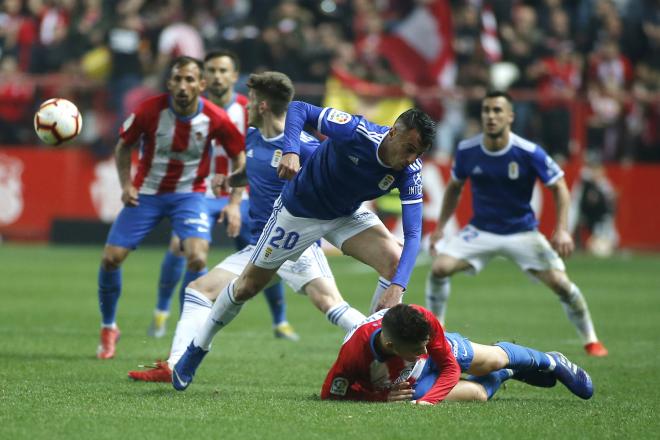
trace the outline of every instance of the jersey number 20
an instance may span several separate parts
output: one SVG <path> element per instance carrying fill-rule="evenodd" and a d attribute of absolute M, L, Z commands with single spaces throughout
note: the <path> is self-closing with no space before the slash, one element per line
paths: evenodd
<path fill-rule="evenodd" d="M 284 243 L 281 244 L 281 247 L 288 250 L 293 249 L 297 242 L 299 238 L 299 234 L 295 232 L 291 232 L 287 234 L 285 230 L 278 226 L 275 230 L 275 235 L 271 239 L 269 243 L 275 248 L 280 248 L 280 243 L 284 238 Z"/>

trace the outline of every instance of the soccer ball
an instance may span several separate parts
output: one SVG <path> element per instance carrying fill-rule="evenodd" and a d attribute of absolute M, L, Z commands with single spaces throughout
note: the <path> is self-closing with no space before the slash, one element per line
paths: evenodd
<path fill-rule="evenodd" d="M 73 139 L 80 133 L 82 126 L 82 117 L 76 106 L 71 102 L 65 99 L 59 98 L 53 98 L 42 103 L 39 108 L 34 117 L 34 126 L 37 136 L 44 142 L 51 145 L 59 145 Z"/>

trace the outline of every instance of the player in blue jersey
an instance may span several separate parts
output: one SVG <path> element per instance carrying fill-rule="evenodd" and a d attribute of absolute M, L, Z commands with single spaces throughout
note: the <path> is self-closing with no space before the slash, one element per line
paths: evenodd
<path fill-rule="evenodd" d="M 347 254 L 374 268 L 381 275 L 372 302 L 375 309 L 392 306 L 399 303 L 412 271 L 419 247 L 422 222 L 422 202 L 421 155 L 430 148 L 435 134 L 435 126 L 429 116 L 417 109 L 410 109 L 399 116 L 392 127 L 378 126 L 361 117 L 330 108 L 321 108 L 296 100 L 289 105 L 284 132 L 284 150 L 278 169 L 279 176 L 291 180 L 287 182 L 260 237 L 249 263 L 238 279 L 232 281 L 219 295 L 205 324 L 174 368 L 172 382 L 175 389 L 182 390 L 189 385 L 197 368 L 208 351 L 212 337 L 239 313 L 245 301 L 253 297 L 266 285 L 285 262 L 296 259 L 310 246 L 323 237 Z M 404 237 L 403 249 L 374 213 L 360 207 L 362 202 L 374 199 L 394 189 L 399 189 L 402 206 Z M 300 134 L 305 124 L 310 124 L 328 137 L 300 168 Z"/>
<path fill-rule="evenodd" d="M 172 367 L 179 359 L 199 330 L 200 338 L 207 338 L 207 327 L 199 327 L 206 321 L 214 301 L 222 290 L 243 271 L 248 264 L 256 243 L 270 216 L 275 201 L 281 192 L 285 182 L 277 176 L 277 167 L 282 157 L 284 120 L 286 116 L 286 108 L 293 95 L 293 85 L 286 75 L 276 72 L 251 75 L 247 84 L 250 90 L 248 108 L 250 127 L 246 138 L 247 164 L 243 170 L 232 174 L 229 179 L 233 186 L 250 185 L 250 196 L 249 229 L 251 236 L 250 244 L 240 251 L 226 258 L 207 274 L 190 283 L 186 290 L 183 310 L 177 327 L 168 361 L 156 363 L 153 369 L 145 371 L 130 371 L 128 376 L 138 381 L 161 382 L 171 382 Z M 306 294 L 317 308 L 324 313 L 330 322 L 341 327 L 346 331 L 365 319 L 364 315 L 345 302 L 338 290 L 324 254 L 318 244 L 314 243 L 295 261 L 286 261 L 276 274 L 296 291 Z M 300 154 L 304 163 L 319 145 L 318 140 L 304 132 L 300 132 Z"/>
<path fill-rule="evenodd" d="M 452 177 L 446 189 L 436 230 L 431 237 L 431 253 L 436 256 L 427 281 L 426 296 L 427 305 L 443 324 L 450 290 L 449 277 L 460 271 L 479 272 L 492 257 L 500 255 L 515 261 L 521 268 L 540 280 L 556 293 L 570 321 L 575 327 L 583 341 L 587 353 L 594 356 L 607 356 L 607 350 L 597 338 L 586 301 L 580 290 L 567 276 L 562 258 L 570 255 L 574 248 L 572 237 L 568 231 L 567 220 L 570 198 L 563 171 L 541 147 L 514 134 L 510 129 L 514 117 L 512 100 L 506 93 L 494 91 L 488 94 L 483 101 L 481 114 L 483 133 L 458 144 L 452 169 Z M 552 191 L 556 206 L 557 222 L 550 244 L 537 229 L 537 221 L 530 205 L 533 188 L 538 178 Z M 444 228 L 456 209 L 466 179 L 471 179 L 473 216 L 468 225 L 456 236 L 442 242 Z"/>
<path fill-rule="evenodd" d="M 205 57 L 203 75 L 207 84 L 206 95 L 209 100 L 224 109 L 229 117 L 241 133 L 245 134 L 247 122 L 246 97 L 235 92 L 234 87 L 239 75 L 239 59 L 235 53 L 225 50 L 216 50 L 208 53 Z M 185 270 L 185 259 L 178 236 L 173 233 L 168 250 L 162 261 L 158 287 L 158 297 L 153 320 L 148 332 L 149 336 L 160 337 L 165 335 L 171 300 L 175 288 L 184 274 L 180 289 L 180 305 L 182 309 L 185 288 L 190 281 L 206 273 L 195 273 Z M 207 209 L 211 224 L 226 222 L 228 236 L 234 238 L 237 251 L 243 248 L 250 242 L 250 233 L 248 225 L 248 218 L 249 201 L 244 195 L 243 187 L 232 188 L 231 194 L 216 197 L 209 187 L 206 200 Z M 277 283 L 265 289 L 264 293 L 271 312 L 275 337 L 296 341 L 300 339 L 286 319 L 286 305 L 282 283 Z M 229 159 L 220 145 L 214 145 L 214 158 L 212 162 L 212 173 L 221 173 L 226 175 Z M 231 161 L 233 171 L 244 166 L 243 162 Z"/>

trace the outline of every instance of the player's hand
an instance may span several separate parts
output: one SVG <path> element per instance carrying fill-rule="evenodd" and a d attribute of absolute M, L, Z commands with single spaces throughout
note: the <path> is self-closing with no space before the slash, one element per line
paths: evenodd
<path fill-rule="evenodd" d="M 574 249 L 574 243 L 572 238 L 569 232 L 565 230 L 557 230 L 554 234 L 551 240 L 552 247 L 556 250 L 560 257 L 565 258 L 571 255 Z"/>
<path fill-rule="evenodd" d="M 417 405 L 424 406 L 433 406 L 433 404 L 429 402 L 425 401 L 417 400 L 413 401 L 412 402 L 412 403 Z"/>
<path fill-rule="evenodd" d="M 122 193 L 121 199 L 125 206 L 130 207 L 135 207 L 139 205 L 138 196 L 138 190 L 133 185 L 129 185 L 123 188 Z"/>
<path fill-rule="evenodd" d="M 392 385 L 392 386 L 388 394 L 387 399 L 388 402 L 394 402 L 411 401 L 413 395 L 413 391 L 408 382 L 403 382 Z"/>
<path fill-rule="evenodd" d="M 429 252 L 432 257 L 437 257 L 438 253 L 436 249 L 435 244 L 439 241 L 444 237 L 444 228 L 436 228 L 430 236 L 429 243 L 429 248 L 430 246 Z"/>
<path fill-rule="evenodd" d="M 218 220 L 218 224 L 226 220 L 227 224 L 227 233 L 228 237 L 233 238 L 237 237 L 239 235 L 241 226 L 241 219 L 240 206 L 232 203 L 228 203 L 221 211 Z"/>
<path fill-rule="evenodd" d="M 278 174 L 279 178 L 289 180 L 293 178 L 296 175 L 300 168 L 299 156 L 294 153 L 286 153 L 282 158 L 278 166 Z"/>
<path fill-rule="evenodd" d="M 221 195 L 224 192 L 229 192 L 229 179 L 227 175 L 221 174 L 215 174 L 212 179 L 212 189 L 213 193 L 216 197 Z"/>
<path fill-rule="evenodd" d="M 383 293 L 380 298 L 375 310 L 376 311 L 386 308 L 390 308 L 400 303 L 403 293 L 403 287 L 396 284 L 391 284 Z"/>

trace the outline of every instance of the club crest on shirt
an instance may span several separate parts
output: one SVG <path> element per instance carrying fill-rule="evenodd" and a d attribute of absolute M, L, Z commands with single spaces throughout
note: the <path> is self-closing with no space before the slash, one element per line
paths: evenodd
<path fill-rule="evenodd" d="M 340 377 L 336 377 L 332 382 L 330 390 L 330 393 L 336 395 L 345 396 L 347 392 L 349 386 L 349 382 L 346 378 Z"/>
<path fill-rule="evenodd" d="M 386 190 L 393 184 L 394 180 L 395 180 L 393 176 L 388 174 L 379 182 L 378 187 L 382 190 Z"/>
<path fill-rule="evenodd" d="M 271 166 L 277 168 L 279 165 L 281 161 L 282 157 L 282 150 L 276 149 L 273 153 L 273 155 L 271 161 Z"/>
<path fill-rule="evenodd" d="M 133 113 L 131 113 L 122 124 L 122 130 L 125 132 L 131 127 L 135 119 L 135 114 Z"/>
<path fill-rule="evenodd" d="M 514 180 L 518 178 L 519 176 L 519 167 L 517 163 L 518 162 L 513 161 L 508 164 L 508 175 L 510 179 Z"/>
<path fill-rule="evenodd" d="M 329 122 L 333 122 L 337 124 L 343 124 L 341 125 L 348 123 L 352 118 L 353 117 L 349 114 L 335 109 L 331 109 L 327 119 Z"/>

